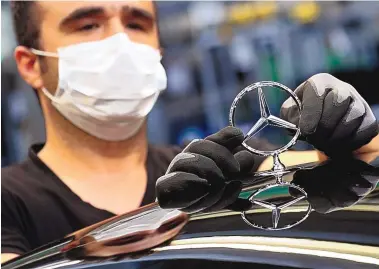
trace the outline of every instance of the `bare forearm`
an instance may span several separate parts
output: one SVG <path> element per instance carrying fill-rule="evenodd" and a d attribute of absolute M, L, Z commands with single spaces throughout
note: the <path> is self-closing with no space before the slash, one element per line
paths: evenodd
<path fill-rule="evenodd" d="M 358 154 L 374 153 L 378 153 L 379 155 L 379 135 L 375 136 L 370 142 L 362 147 L 355 152 Z"/>
<path fill-rule="evenodd" d="M 370 141 L 370 142 L 354 152 L 354 154 L 357 158 L 362 160 L 366 162 L 370 162 L 379 156 L 379 135 L 378 135 Z M 319 160 L 322 161 L 329 159 L 326 155 L 319 151 L 317 151 Z"/>
<path fill-rule="evenodd" d="M 18 254 L 8 253 L 2 253 L 1 256 L 1 263 L 3 263 L 10 260 L 15 258 L 19 256 Z"/>
<path fill-rule="evenodd" d="M 318 152 L 319 151 L 313 150 L 309 151 L 288 151 L 281 154 L 280 155 L 280 159 L 282 163 L 286 166 L 290 166 L 307 163 L 315 162 L 320 161 L 320 158 Z M 273 161 L 272 157 L 269 157 L 260 165 L 259 170 L 260 171 L 270 170 L 271 169 L 273 165 Z"/>

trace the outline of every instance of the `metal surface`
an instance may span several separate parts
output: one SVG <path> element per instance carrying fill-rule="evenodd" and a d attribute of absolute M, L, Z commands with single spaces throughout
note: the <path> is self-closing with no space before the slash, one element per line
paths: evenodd
<path fill-rule="evenodd" d="M 294 92 L 287 87 L 277 82 L 264 81 L 252 84 L 248 86 L 239 93 L 234 100 L 230 109 L 229 116 L 229 121 L 232 126 L 236 126 L 235 121 L 235 111 L 240 100 L 247 94 L 252 91 L 257 90 L 258 92 L 259 105 L 261 117 L 246 134 L 242 146 L 254 154 L 273 157 L 273 166 L 271 170 L 262 172 L 256 172 L 255 176 L 266 176 L 273 175 L 276 179 L 276 183 L 264 187 L 250 196 L 249 200 L 250 202 L 272 210 L 272 225 L 268 226 L 259 225 L 252 220 L 247 219 L 245 210 L 241 214 L 243 220 L 249 225 L 256 228 L 266 230 L 278 230 L 289 229 L 303 222 L 309 215 L 312 209 L 309 203 L 307 213 L 295 222 L 282 226 L 278 226 L 281 212 L 284 208 L 289 206 L 291 203 L 295 203 L 302 200 L 307 199 L 307 193 L 300 187 L 290 183 L 284 183 L 282 180 L 283 175 L 287 172 L 285 165 L 279 160 L 279 154 L 287 150 L 295 144 L 300 134 L 300 129 L 296 125 L 271 114 L 269 107 L 262 89 L 262 87 L 273 87 L 287 92 L 294 101 L 298 109 L 299 114 L 301 111 L 301 105 L 300 101 Z M 269 125 L 294 131 L 295 133 L 289 143 L 278 149 L 270 151 L 263 151 L 255 149 L 248 145 L 248 140 L 257 134 L 262 130 Z M 254 197 L 267 190 L 284 187 L 283 186 L 287 187 L 288 190 L 293 189 L 297 190 L 302 194 L 298 197 L 291 197 L 290 202 L 288 201 L 278 205 L 257 199 Z"/>
<path fill-rule="evenodd" d="M 272 115 L 269 109 L 265 96 L 263 92 L 262 87 L 274 87 L 287 92 L 294 101 L 299 109 L 299 114 L 301 109 L 301 103 L 299 99 L 293 91 L 287 87 L 279 83 L 270 81 L 262 81 L 250 85 L 243 89 L 235 98 L 231 106 L 229 114 L 229 122 L 231 126 L 236 126 L 235 119 L 235 111 L 240 100 L 249 92 L 257 90 L 259 99 L 259 104 L 261 115 L 260 119 L 253 126 L 248 132 L 245 136 L 245 140 L 242 144 L 246 149 L 255 154 L 263 156 L 276 156 L 283 152 L 287 150 L 295 144 L 300 133 L 300 129 L 294 124 Z M 280 148 L 272 151 L 263 151 L 255 149 L 251 147 L 247 144 L 247 141 L 263 129 L 268 125 L 293 130 L 295 131 L 295 135 L 287 144 Z"/>
<path fill-rule="evenodd" d="M 167 210 L 161 209 L 157 203 L 154 203 L 123 215 L 114 217 L 78 231 L 61 240 L 40 248 L 26 255 L 19 257 L 12 261 L 2 264 L 2 268 L 58 268 L 74 264 L 80 264 L 88 260 L 101 259 L 107 259 L 114 256 L 125 254 L 134 255 L 141 251 L 148 251 L 154 247 L 164 244 L 174 238 L 180 231 L 188 221 L 188 215 L 177 210 Z"/>
<path fill-rule="evenodd" d="M 307 192 L 308 200 L 314 211 L 306 220 L 289 230 L 270 231 L 253 229 L 241 219 L 241 210 L 225 210 L 191 215 L 188 223 L 184 226 L 186 215 L 179 212 L 159 209 L 155 203 L 125 216 L 117 217 L 90 228 L 82 230 L 62 240 L 6 264 L 3 268 L 128 268 L 216 268 L 280 268 L 284 267 L 289 268 L 379 268 L 379 189 L 377 185 L 379 178 L 379 168 L 371 166 L 359 160 L 341 160 L 317 164 L 304 165 L 295 171 L 290 170 L 283 177 L 283 183 L 291 182 Z M 249 180 L 238 198 L 245 200 L 251 196 L 277 205 L 288 202 L 289 195 L 279 191 L 264 194 L 258 192 L 262 187 L 277 182 L 273 175 Z M 290 202 L 280 213 L 279 225 L 290 223 L 308 212 L 308 201 L 302 200 L 295 203 Z M 242 210 L 246 212 L 246 217 L 272 224 L 272 209 L 249 203 L 251 208 Z M 173 233 L 168 236 L 164 236 L 157 246 L 153 237 L 166 232 L 156 232 L 170 220 L 177 224 L 168 226 Z M 134 243 L 141 242 L 140 251 L 134 252 L 130 241 L 120 238 L 135 238 Z M 302 193 L 292 189 L 291 194 L 300 197 Z M 90 233 L 96 241 L 85 240 Z M 147 236 L 139 238 L 130 235 L 142 234 Z M 141 229 L 136 233 L 136 227 L 142 223 Z M 166 218 L 167 213 L 172 217 Z"/>
<path fill-rule="evenodd" d="M 307 199 L 307 193 L 300 187 L 296 185 L 289 183 L 285 182 L 285 183 L 276 184 L 272 184 L 268 185 L 254 193 L 249 197 L 249 201 L 253 204 L 255 204 L 272 211 L 272 226 L 268 227 L 264 227 L 255 223 L 250 221 L 247 217 L 247 213 L 244 211 L 240 214 L 245 222 L 252 227 L 264 230 L 271 230 L 276 231 L 280 230 L 289 229 L 299 224 L 307 219 L 312 210 L 311 206 L 308 202 L 308 207 L 304 216 L 298 220 L 290 224 L 282 226 L 279 225 L 279 222 L 282 210 L 297 203 Z M 255 198 L 264 192 L 272 190 L 278 187 L 282 187 L 284 186 L 288 187 L 289 192 L 291 192 L 290 189 L 299 191 L 301 193 L 298 196 L 277 204 Z"/>
<path fill-rule="evenodd" d="M 164 268 L 223 268 L 244 269 L 248 266 L 254 268 L 339 268 L 379 268 L 379 189 L 377 185 L 379 178 L 379 157 L 371 158 L 361 157 L 356 159 L 345 158 L 338 160 L 334 159 L 320 164 L 311 164 L 294 167 L 285 167 L 280 161 L 278 155 L 294 144 L 299 134 L 299 129 L 270 114 L 261 86 L 274 86 L 288 92 L 298 105 L 300 111 L 300 103 L 295 94 L 283 85 L 272 82 L 260 82 L 244 89 L 237 97 L 232 106 L 230 118 L 233 126 L 234 110 L 238 102 L 246 92 L 257 89 L 260 96 L 261 118 L 248 134 L 247 138 L 255 134 L 267 123 L 297 131 L 290 143 L 279 149 L 271 152 L 262 152 L 249 148 L 254 153 L 275 157 L 273 169 L 242 180 L 243 190 L 228 209 L 191 215 L 188 222 L 188 215 L 177 210 L 163 210 L 155 203 L 126 214 L 112 218 L 74 233 L 64 238 L 1 265 L 3 269 L 56 268 Z M 222 196 L 227 200 L 231 197 Z"/>

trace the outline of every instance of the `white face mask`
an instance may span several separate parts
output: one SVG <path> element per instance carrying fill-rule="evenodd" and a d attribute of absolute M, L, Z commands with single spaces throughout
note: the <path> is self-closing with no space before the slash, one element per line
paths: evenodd
<path fill-rule="evenodd" d="M 161 63 L 161 56 L 159 51 L 147 45 L 132 42 L 125 33 L 120 33 L 100 41 L 82 43 L 58 49 L 58 54 L 31 49 L 34 54 L 59 58 L 59 81 L 57 89 L 53 97 L 44 87 L 43 91 L 60 113 L 75 125 L 84 131 L 103 140 L 114 141 L 124 140 L 134 135 L 141 127 L 145 118 L 154 106 L 160 92 L 166 88 L 167 82 L 166 73 Z"/>

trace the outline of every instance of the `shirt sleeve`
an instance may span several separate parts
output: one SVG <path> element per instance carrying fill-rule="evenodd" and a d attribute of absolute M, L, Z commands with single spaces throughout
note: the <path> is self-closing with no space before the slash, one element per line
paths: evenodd
<path fill-rule="evenodd" d="M 17 202 L 17 199 L 9 192 L 2 187 L 1 196 L 1 253 L 12 253 L 21 255 L 27 252 L 30 248 L 28 241 L 26 238 L 26 233 L 22 223 L 22 218 L 20 212 L 20 207 Z"/>

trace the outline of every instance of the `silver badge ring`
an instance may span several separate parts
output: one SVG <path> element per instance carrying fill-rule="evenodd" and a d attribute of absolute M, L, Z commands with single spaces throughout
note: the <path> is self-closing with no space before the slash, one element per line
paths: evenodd
<path fill-rule="evenodd" d="M 241 212 L 242 219 L 249 225 L 256 228 L 266 230 L 282 230 L 292 228 L 307 219 L 312 210 L 311 206 L 308 202 L 308 207 L 303 217 L 294 223 L 285 225 L 281 227 L 279 225 L 280 215 L 282 210 L 299 202 L 307 199 L 307 194 L 304 189 L 294 184 L 283 181 L 283 176 L 290 172 L 279 159 L 279 154 L 287 150 L 295 144 L 300 134 L 300 128 L 296 125 L 271 114 L 265 96 L 261 87 L 271 87 L 278 88 L 288 93 L 298 107 L 299 117 L 302 109 L 301 103 L 295 93 L 287 87 L 277 82 L 265 81 L 252 84 L 243 89 L 236 97 L 233 102 L 229 114 L 229 121 L 231 126 L 235 127 L 235 110 L 239 102 L 247 92 L 258 90 L 259 105 L 261 117 L 245 135 L 242 145 L 249 151 L 255 154 L 267 157 L 272 155 L 273 159 L 273 166 L 271 170 L 258 172 L 254 173 L 255 176 L 275 176 L 277 182 L 266 186 L 253 193 L 248 199 L 252 205 L 256 205 L 271 210 L 272 214 L 272 226 L 264 227 L 255 223 L 250 221 L 246 216 L 246 211 Z M 263 151 L 252 148 L 246 142 L 267 126 L 273 126 L 289 130 L 293 130 L 295 134 L 289 143 L 278 149 L 271 151 Z M 256 199 L 259 194 L 267 190 L 282 186 L 287 186 L 288 190 L 295 189 L 301 193 L 299 197 L 294 197 L 290 194 L 293 199 L 279 204 L 275 204 L 267 201 Z"/>
<path fill-rule="evenodd" d="M 246 216 L 246 211 L 241 212 L 241 216 L 244 221 L 249 225 L 255 228 L 263 230 L 275 231 L 286 230 L 298 225 L 308 218 L 312 211 L 312 206 L 308 203 L 308 207 L 306 212 L 302 218 L 295 222 L 290 224 L 285 225 L 281 227 L 279 226 L 279 222 L 281 215 L 282 210 L 304 200 L 307 200 L 308 196 L 306 192 L 300 187 L 296 185 L 291 183 L 284 182 L 279 184 L 272 184 L 265 187 L 252 194 L 248 199 L 252 204 L 258 205 L 264 208 L 271 210 L 272 218 L 272 227 L 264 227 L 255 223 L 251 222 Z M 290 188 L 298 190 L 302 195 L 284 203 L 280 204 L 276 204 L 270 203 L 266 201 L 259 200 L 254 197 L 258 196 L 261 193 L 270 189 L 278 187 L 282 187 L 287 185 L 289 189 Z"/>
<path fill-rule="evenodd" d="M 252 194 L 248 199 L 251 203 L 267 209 L 271 210 L 272 218 L 272 227 L 264 227 L 255 223 L 251 222 L 246 216 L 247 213 L 245 211 L 241 212 L 241 217 L 248 225 L 258 229 L 265 230 L 270 230 L 275 231 L 289 229 L 293 227 L 298 225 L 308 218 L 308 217 L 312 211 L 312 206 L 308 203 L 308 207 L 303 217 L 297 221 L 293 223 L 285 225 L 281 227 L 279 226 L 279 222 L 281 215 L 281 211 L 286 208 L 298 203 L 303 200 L 307 200 L 307 193 L 300 187 L 296 185 L 291 183 L 284 182 L 279 184 L 272 184 L 265 187 Z M 269 203 L 269 202 L 257 199 L 256 198 L 259 194 L 273 188 L 286 186 L 287 185 L 290 190 L 290 188 L 298 190 L 302 195 L 295 198 L 284 203 L 279 204 Z"/>
<path fill-rule="evenodd" d="M 245 139 L 242 144 L 246 149 L 253 153 L 263 156 L 272 156 L 277 155 L 285 151 L 291 147 L 295 144 L 300 134 L 300 129 L 296 125 L 286 121 L 278 117 L 271 115 L 267 103 L 266 99 L 263 93 L 262 87 L 271 87 L 278 88 L 288 93 L 295 102 L 297 106 L 300 113 L 302 107 L 299 99 L 293 91 L 284 85 L 276 82 L 268 81 L 262 81 L 250 85 L 244 88 L 235 98 L 231 106 L 229 114 L 229 122 L 231 126 L 236 127 L 235 120 L 235 111 L 239 101 L 250 91 L 258 90 L 258 92 L 260 107 L 261 117 L 258 121 L 250 130 L 245 137 Z M 271 151 L 263 151 L 252 148 L 247 143 L 248 140 L 268 125 L 295 130 L 295 134 L 289 143 L 278 149 Z"/>

